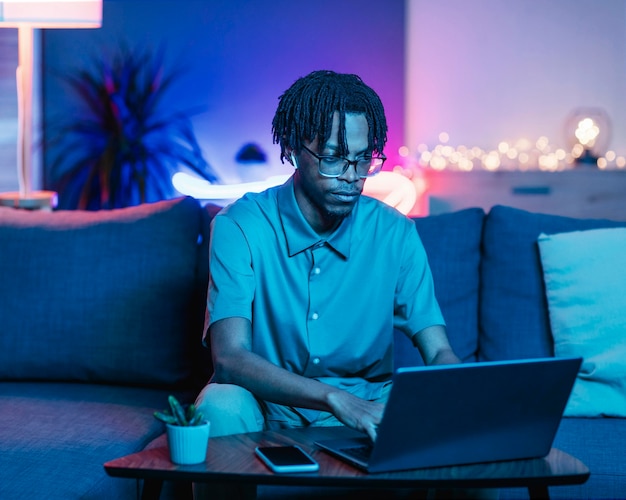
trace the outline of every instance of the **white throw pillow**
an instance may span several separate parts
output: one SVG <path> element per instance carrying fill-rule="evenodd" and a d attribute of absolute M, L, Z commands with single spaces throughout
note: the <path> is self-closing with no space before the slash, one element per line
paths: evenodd
<path fill-rule="evenodd" d="M 541 234 L 538 239 L 546 289 L 555 353 L 556 357 L 583 356 L 583 363 L 565 412 L 566 416 L 594 417 L 601 416 L 613 416 L 626 417 L 626 228 L 611 228 L 547 235 Z"/>

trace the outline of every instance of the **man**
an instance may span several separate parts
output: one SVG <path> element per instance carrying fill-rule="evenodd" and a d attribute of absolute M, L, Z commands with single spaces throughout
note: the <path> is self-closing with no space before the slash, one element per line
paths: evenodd
<path fill-rule="evenodd" d="M 434 295 L 433 282 L 423 246 L 412 222 L 394 209 L 361 194 L 366 178 L 379 172 L 383 165 L 387 126 L 382 104 L 376 93 L 357 76 L 319 70 L 299 79 L 281 96 L 273 122 L 274 142 L 280 144 L 282 159 L 294 165 L 294 174 L 284 185 L 256 194 L 249 194 L 221 211 L 213 220 L 210 257 L 210 275 L 205 342 L 211 345 L 215 374 L 196 402 L 211 423 L 211 436 L 278 428 L 345 424 L 374 437 L 390 387 L 392 368 L 392 343 L 394 326 L 410 337 L 427 364 L 459 363 L 448 342 L 443 318 Z"/>

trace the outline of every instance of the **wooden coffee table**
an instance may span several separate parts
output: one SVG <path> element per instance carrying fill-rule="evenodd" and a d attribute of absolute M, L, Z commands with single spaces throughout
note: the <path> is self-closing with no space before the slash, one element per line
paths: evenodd
<path fill-rule="evenodd" d="M 590 471 L 580 460 L 554 448 L 545 458 L 487 463 L 460 466 L 428 468 L 390 473 L 367 474 L 329 455 L 316 447 L 313 443 L 319 439 L 332 438 L 353 433 L 349 428 L 313 428 L 279 431 L 269 431 L 210 438 L 206 462 L 195 465 L 177 465 L 170 462 L 168 447 L 162 446 L 146 450 L 107 462 L 103 467 L 110 476 L 145 480 L 141 498 L 159 498 L 163 481 L 170 480 L 191 482 L 248 484 L 257 485 L 292 485 L 312 487 L 321 486 L 363 488 L 490 488 L 521 487 L 528 488 L 530 498 L 549 498 L 548 487 L 562 485 L 582 484 L 588 479 Z M 254 447 L 261 445 L 283 445 L 298 444 L 311 454 L 320 464 L 320 472 L 303 474 L 273 474 L 254 454 Z"/>

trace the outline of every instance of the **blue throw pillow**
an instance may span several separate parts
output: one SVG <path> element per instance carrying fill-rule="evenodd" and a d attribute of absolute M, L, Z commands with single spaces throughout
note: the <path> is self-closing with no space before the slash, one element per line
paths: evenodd
<path fill-rule="evenodd" d="M 456 212 L 413 219 L 427 254 L 435 285 L 435 292 L 445 320 L 450 341 L 455 352 L 464 361 L 475 361 L 478 342 L 478 303 L 481 235 L 484 216 L 484 211 L 479 208 L 471 208 Z M 405 337 L 396 335 L 395 360 L 396 366 L 421 365 L 422 361 L 418 352 Z"/>
<path fill-rule="evenodd" d="M 516 359 L 553 356 L 553 340 L 551 336 L 546 296 L 537 240 L 541 233 L 551 234 L 591 229 L 626 226 L 626 222 L 621 222 L 599 219 L 581 219 L 529 212 L 524 210 L 503 206 L 494 206 L 486 217 L 484 227 L 480 301 L 481 330 L 480 335 L 480 360 Z"/>
<path fill-rule="evenodd" d="M 188 382 L 200 353 L 207 276 L 206 217 L 197 202 L 190 197 L 110 211 L 88 212 L 72 211 L 32 212 L 0 207 L 0 240 L 3 244 L 0 262 L 0 287 L 3 291 L 0 317 L 0 379 L 35 379 L 160 386 Z"/>

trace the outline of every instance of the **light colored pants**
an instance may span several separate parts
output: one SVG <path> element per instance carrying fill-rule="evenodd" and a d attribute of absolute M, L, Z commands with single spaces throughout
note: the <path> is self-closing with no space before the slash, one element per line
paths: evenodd
<path fill-rule="evenodd" d="M 209 383 L 203 389 L 198 396 L 195 403 L 197 410 L 201 412 L 204 418 L 211 423 L 210 433 L 211 437 L 265 430 L 265 420 L 260 402 L 248 391 L 238 385 Z"/>
<path fill-rule="evenodd" d="M 279 405 L 272 405 L 272 412 L 267 412 L 266 404 L 260 401 L 245 389 L 237 385 L 208 383 L 198 396 L 195 404 L 204 417 L 211 422 L 210 437 L 273 429 L 288 428 L 339 426 L 343 424 L 333 415 L 327 412 L 320 412 L 314 422 L 310 423 L 295 410 L 287 406 Z M 383 388 L 381 396 L 376 402 L 386 403 L 391 386 L 391 382 Z"/>

